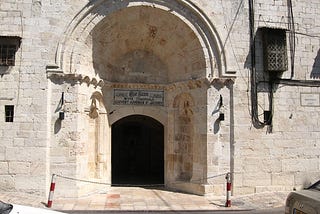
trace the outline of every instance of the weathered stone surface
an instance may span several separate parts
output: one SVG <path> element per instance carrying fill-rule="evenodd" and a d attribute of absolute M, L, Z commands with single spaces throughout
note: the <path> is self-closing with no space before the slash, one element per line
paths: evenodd
<path fill-rule="evenodd" d="M 112 183 L 112 125 L 119 120 L 130 115 L 142 115 L 154 118 L 164 126 L 164 168 L 165 182 L 167 186 L 199 194 L 209 193 L 224 194 L 225 180 L 214 176 L 233 172 L 234 194 L 244 194 L 264 191 L 287 190 L 305 186 L 316 180 L 320 169 L 320 112 L 317 104 L 320 91 L 318 80 L 320 76 L 319 35 L 320 29 L 319 24 L 320 4 L 316 1 L 298 1 L 293 4 L 295 35 L 295 58 L 293 71 L 291 64 L 289 17 L 290 10 L 287 1 L 254 1 L 255 16 L 256 66 L 258 86 L 257 115 L 262 123 L 264 111 L 270 110 L 269 75 L 264 69 L 262 39 L 259 28 L 267 27 L 285 29 L 287 42 L 288 69 L 276 76 L 285 79 L 290 79 L 293 73 L 293 81 L 273 85 L 272 126 L 257 128 L 252 124 L 251 63 L 248 2 L 237 0 L 218 1 L 192 0 L 187 8 L 185 0 L 159 1 L 155 0 L 141 1 L 90 1 L 84 0 L 70 1 L 58 0 L 52 1 L 30 0 L 26 1 L 0 0 L 0 36 L 22 37 L 15 58 L 15 66 L 0 66 L 0 181 L 0 190 L 33 192 L 45 195 L 52 173 L 85 180 L 96 180 L 108 184 Z M 162 106 L 138 105 L 117 105 L 114 101 L 114 89 L 155 91 L 163 91 L 163 102 Z M 98 186 L 60 179 L 61 189 L 60 195 L 73 196 L 91 191 Z M 14 105 L 14 122 L 5 122 L 5 105 Z"/>
<path fill-rule="evenodd" d="M 8 174 L 8 162 L 0 162 L 0 173 L 1 175 L 5 175 Z"/>
<path fill-rule="evenodd" d="M 28 162 L 9 162 L 9 173 L 12 174 L 30 174 L 30 163 Z"/>

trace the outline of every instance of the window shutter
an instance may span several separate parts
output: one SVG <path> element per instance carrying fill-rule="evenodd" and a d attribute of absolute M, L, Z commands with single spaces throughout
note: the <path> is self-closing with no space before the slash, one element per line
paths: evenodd
<path fill-rule="evenodd" d="M 267 71 L 271 72 L 275 71 L 276 72 L 280 72 L 288 70 L 287 48 L 286 41 L 286 31 L 282 29 L 263 28 L 262 31 L 264 59 L 264 69 Z"/>
<path fill-rule="evenodd" d="M 14 66 L 15 64 L 15 55 L 17 51 L 19 46 L 20 46 L 21 38 L 17 37 L 0 36 L 0 66 Z"/>

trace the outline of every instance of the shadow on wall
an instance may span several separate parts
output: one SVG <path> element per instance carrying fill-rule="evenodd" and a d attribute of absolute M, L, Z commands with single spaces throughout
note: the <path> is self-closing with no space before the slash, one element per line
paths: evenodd
<path fill-rule="evenodd" d="M 13 68 L 10 66 L 0 66 L 0 77 L 1 77 L 5 74 L 11 73 L 10 72 L 10 68 Z"/>
<path fill-rule="evenodd" d="M 62 126 L 61 121 L 60 119 L 56 119 L 54 126 L 54 134 L 56 134 L 60 131 Z"/>
<path fill-rule="evenodd" d="M 320 49 L 319 49 L 313 65 L 312 70 L 310 76 L 313 79 L 320 79 Z"/>

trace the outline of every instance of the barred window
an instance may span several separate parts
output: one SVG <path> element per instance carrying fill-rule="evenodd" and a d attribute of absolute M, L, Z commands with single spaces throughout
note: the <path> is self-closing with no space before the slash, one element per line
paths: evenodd
<path fill-rule="evenodd" d="M 14 114 L 14 106 L 12 105 L 5 105 L 5 122 L 13 122 Z"/>
<path fill-rule="evenodd" d="M 283 29 L 281 29 L 263 28 L 262 31 L 263 44 L 264 60 L 264 67 L 266 71 L 284 71 L 288 70 L 287 48 L 286 39 L 286 31 Z"/>
<path fill-rule="evenodd" d="M 21 38 L 17 37 L 14 37 L 0 36 L 0 66 L 14 66 L 15 64 L 15 56 L 18 48 L 20 44 Z"/>

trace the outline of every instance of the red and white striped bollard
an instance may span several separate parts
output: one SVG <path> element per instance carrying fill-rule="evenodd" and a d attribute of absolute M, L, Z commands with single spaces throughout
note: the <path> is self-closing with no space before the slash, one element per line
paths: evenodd
<path fill-rule="evenodd" d="M 53 195 L 54 195 L 55 185 L 55 176 L 57 175 L 53 174 L 52 177 L 51 182 L 49 195 L 48 200 L 47 207 L 50 208 L 52 207 Z"/>
<path fill-rule="evenodd" d="M 226 202 L 225 207 L 231 207 L 231 173 L 227 173 L 226 176 L 227 183 L 227 187 Z"/>

